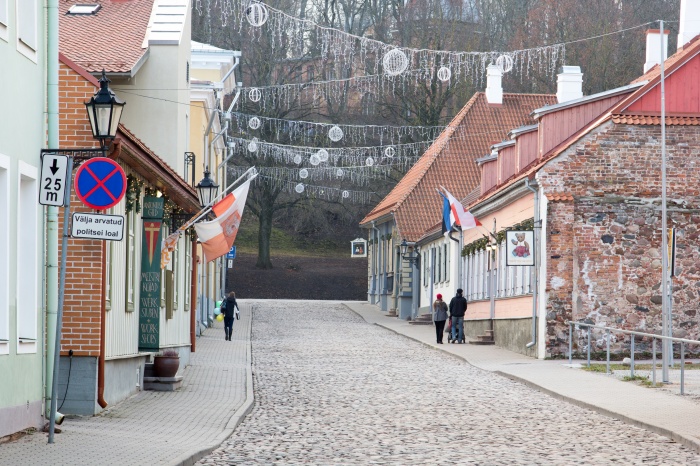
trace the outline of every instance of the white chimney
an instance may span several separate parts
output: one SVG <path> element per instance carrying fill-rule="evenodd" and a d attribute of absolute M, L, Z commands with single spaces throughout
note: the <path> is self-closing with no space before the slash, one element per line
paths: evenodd
<path fill-rule="evenodd" d="M 499 105 L 503 103 L 502 74 L 501 69 L 496 65 L 492 64 L 487 67 L 487 86 L 485 91 L 488 104 L 497 104 Z"/>
<path fill-rule="evenodd" d="M 677 47 L 679 49 L 694 37 L 700 33 L 700 1 L 696 0 L 681 0 L 680 11 L 680 21 Z"/>
<path fill-rule="evenodd" d="M 560 72 L 557 76 L 557 97 L 558 103 L 561 103 L 581 98 L 583 97 L 582 87 L 583 77 L 579 66 L 563 66 Z"/>
<path fill-rule="evenodd" d="M 644 73 L 645 73 L 654 66 L 660 64 L 661 46 L 661 33 L 659 29 L 651 29 L 646 31 L 646 61 L 644 65 Z M 663 59 L 666 60 L 668 53 L 668 40 L 669 30 L 664 30 L 663 39 Z"/>

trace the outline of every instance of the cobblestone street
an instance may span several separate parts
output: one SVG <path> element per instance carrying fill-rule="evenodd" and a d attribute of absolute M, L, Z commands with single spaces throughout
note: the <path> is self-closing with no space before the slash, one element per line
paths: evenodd
<path fill-rule="evenodd" d="M 222 446 L 197 464 L 203 465 L 288 464 L 358 465 L 373 464 L 419 465 L 434 464 L 552 464 L 700 464 L 696 453 L 659 435 L 558 400 L 510 380 L 473 367 L 456 358 L 366 322 L 341 304 L 277 302 L 256 305 L 253 318 L 252 345 L 255 397 L 254 409 Z"/>

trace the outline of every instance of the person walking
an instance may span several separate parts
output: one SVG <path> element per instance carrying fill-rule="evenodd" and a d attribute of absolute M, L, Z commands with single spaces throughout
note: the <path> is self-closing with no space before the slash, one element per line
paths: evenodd
<path fill-rule="evenodd" d="M 235 316 L 235 309 L 238 309 L 238 307 L 235 296 L 235 294 L 232 290 L 227 297 L 222 303 L 221 312 L 224 313 L 224 317 L 225 339 L 231 342 L 232 328 Z"/>
<path fill-rule="evenodd" d="M 467 300 L 462 296 L 463 290 L 459 288 L 455 297 L 452 298 L 449 305 L 449 310 L 452 322 L 451 342 L 455 342 L 464 343 L 465 341 L 463 325 L 464 321 L 464 316 L 467 309 Z"/>
<path fill-rule="evenodd" d="M 436 298 L 433 304 L 433 319 L 435 323 L 437 340 L 437 344 L 443 344 L 443 338 L 445 325 L 448 315 L 448 310 L 447 305 L 442 299 L 442 294 L 437 293 Z"/>

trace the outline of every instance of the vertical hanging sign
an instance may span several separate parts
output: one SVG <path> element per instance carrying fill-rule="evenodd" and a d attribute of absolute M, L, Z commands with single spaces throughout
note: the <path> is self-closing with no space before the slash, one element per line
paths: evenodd
<path fill-rule="evenodd" d="M 159 333 L 161 294 L 161 276 L 160 261 L 162 240 L 161 235 L 161 228 L 163 216 L 164 198 L 148 197 L 144 198 L 142 213 L 143 221 L 141 270 L 140 279 L 139 335 L 138 346 L 140 350 L 159 350 Z"/>

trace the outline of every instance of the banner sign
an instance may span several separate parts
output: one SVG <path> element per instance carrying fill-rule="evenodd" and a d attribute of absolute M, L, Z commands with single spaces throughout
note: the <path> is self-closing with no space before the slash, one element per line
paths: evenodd
<path fill-rule="evenodd" d="M 357 238 L 351 241 L 351 257 L 367 257 L 367 241 L 362 238 Z"/>
<path fill-rule="evenodd" d="M 142 249 L 140 285 L 139 330 L 138 346 L 140 350 L 159 350 L 159 332 L 161 299 L 161 270 L 160 265 L 162 234 L 161 230 L 164 198 L 145 197 L 142 210 L 143 214 Z"/>

